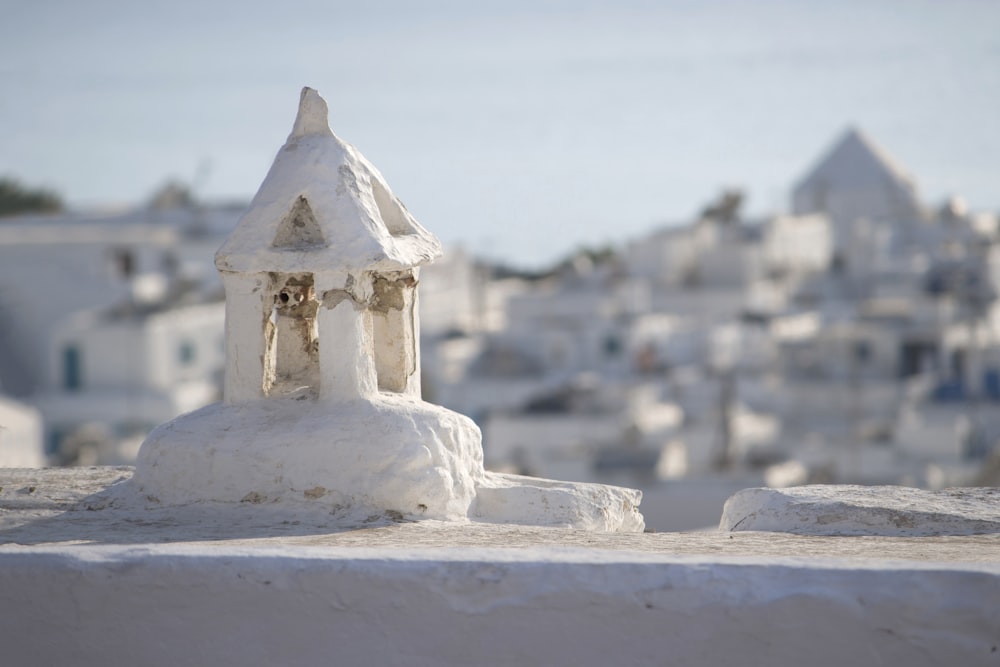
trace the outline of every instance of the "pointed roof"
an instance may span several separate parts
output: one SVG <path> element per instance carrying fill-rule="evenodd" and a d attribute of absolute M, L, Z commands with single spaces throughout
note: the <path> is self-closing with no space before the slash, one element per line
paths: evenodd
<path fill-rule="evenodd" d="M 420 225 L 393 194 L 379 171 L 353 147 L 336 136 L 329 128 L 327 104 L 314 89 L 302 89 L 299 109 L 292 131 L 247 210 L 216 255 L 216 266 L 221 270 L 245 272 L 305 272 L 321 270 L 357 272 L 363 270 L 388 271 L 406 269 L 430 262 L 441 255 L 441 246 L 436 237 Z"/>
<path fill-rule="evenodd" d="M 816 212 L 818 203 L 829 195 L 851 196 L 884 193 L 896 206 L 903 205 L 906 209 L 919 210 L 914 179 L 897 162 L 857 128 L 849 128 L 833 147 L 793 189 L 793 208 L 797 214 Z"/>

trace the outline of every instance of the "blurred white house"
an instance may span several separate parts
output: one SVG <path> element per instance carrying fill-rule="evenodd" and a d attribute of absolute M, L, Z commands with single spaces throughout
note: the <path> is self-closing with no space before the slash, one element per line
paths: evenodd
<path fill-rule="evenodd" d="M 17 468 L 43 467 L 46 462 L 43 443 L 43 425 L 41 415 L 37 409 L 0 395 L 0 467 Z"/>
<path fill-rule="evenodd" d="M 428 266 L 424 281 L 450 285 L 452 302 L 428 293 L 425 302 L 439 320 L 454 302 L 453 320 L 472 323 L 425 336 L 428 382 L 436 400 L 475 416 L 483 427 L 487 464 L 534 474 L 638 484 L 655 498 L 667 480 L 697 477 L 725 489 L 717 480 L 757 472 L 760 482 L 833 481 L 935 485 L 974 482 L 1000 447 L 1000 309 L 1000 247 L 995 214 L 971 214 L 957 198 L 934 211 L 919 201 L 914 180 L 859 130 L 849 130 L 792 191 L 791 212 L 759 220 L 742 219 L 738 192 L 726 191 L 689 225 L 657 230 L 615 252 L 582 252 L 545 275 L 507 277 L 498 328 L 461 315 L 501 283 L 467 257 L 452 257 L 466 266 Z M 461 274 L 476 275 L 471 292 L 454 297 Z"/>
<path fill-rule="evenodd" d="M 242 206 L 197 207 L 177 185 L 167 185 L 147 206 L 124 212 L 14 217 L 0 220 L 0 374 L 3 392 L 40 410 L 44 420 L 46 449 L 52 463 L 129 461 L 135 442 L 153 425 L 215 399 L 220 381 L 223 312 L 221 289 L 213 263 L 213 254 L 242 211 Z"/>

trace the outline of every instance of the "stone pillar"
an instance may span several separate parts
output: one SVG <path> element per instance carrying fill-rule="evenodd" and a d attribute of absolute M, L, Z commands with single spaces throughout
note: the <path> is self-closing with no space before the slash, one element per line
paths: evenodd
<path fill-rule="evenodd" d="M 316 317 L 319 342 L 320 386 L 319 397 L 325 400 L 349 400 L 357 398 L 370 398 L 376 396 L 378 391 L 373 354 L 374 350 L 372 317 L 365 297 L 348 288 L 353 282 L 349 280 L 348 284 L 317 273 L 315 286 L 319 305 Z"/>
<path fill-rule="evenodd" d="M 273 336 L 273 326 L 270 321 L 270 304 L 271 298 L 269 280 L 265 273 L 247 274 L 222 271 L 222 275 L 226 296 L 226 314 L 225 329 L 226 363 L 224 387 L 224 403 L 231 404 L 259 399 L 265 396 L 273 375 L 273 346 L 268 345 L 268 338 Z"/>

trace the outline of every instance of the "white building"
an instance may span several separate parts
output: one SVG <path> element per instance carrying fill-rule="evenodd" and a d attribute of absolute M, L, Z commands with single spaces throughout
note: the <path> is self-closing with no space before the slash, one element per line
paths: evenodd
<path fill-rule="evenodd" d="M 47 463 L 44 451 L 42 419 L 37 409 L 0 395 L 0 468 L 25 468 L 42 467 Z"/>
<path fill-rule="evenodd" d="M 24 216 L 0 220 L 0 367 L 7 392 L 21 398 L 46 388 L 44 382 L 53 375 L 49 352 L 57 325 L 75 312 L 112 307 L 125 302 L 156 303 L 182 285 L 205 292 L 219 291 L 220 285 L 212 264 L 213 253 L 238 216 L 239 208 L 223 206 L 208 208 L 182 208 L 160 209 L 145 207 L 132 211 L 103 214 L 72 214 L 53 216 Z"/>
<path fill-rule="evenodd" d="M 212 264 L 214 251 L 236 220 L 240 209 L 234 206 L 201 207 L 177 204 L 176 197 L 157 196 L 154 204 L 126 212 L 17 217 L 0 220 L 0 369 L 6 392 L 41 409 L 45 422 L 47 450 L 59 461 L 74 461 L 80 448 L 101 452 L 85 460 L 109 462 L 130 461 L 137 441 L 150 426 L 214 399 L 220 385 L 222 322 L 221 285 Z M 57 452 L 64 440 L 70 445 L 68 452 Z"/>
<path fill-rule="evenodd" d="M 139 442 L 154 425 L 219 399 L 225 358 L 223 338 L 224 305 L 221 301 L 148 305 L 125 304 L 113 309 L 79 314 L 58 328 L 51 338 L 49 372 L 42 389 L 32 397 L 46 419 L 48 450 L 65 463 L 78 460 L 81 446 L 91 451 L 86 456 L 106 464 L 132 461 Z"/>
<path fill-rule="evenodd" d="M 626 443 L 627 409 L 536 415 L 533 407 L 572 390 L 582 373 L 604 388 L 644 380 L 657 384 L 663 401 L 681 406 L 684 422 L 664 439 L 660 468 L 673 474 L 705 474 L 718 467 L 723 453 L 737 466 L 754 466 L 791 456 L 804 465 L 809 479 L 849 479 L 857 481 L 926 480 L 923 449 L 895 446 L 904 431 L 900 416 L 914 405 L 905 390 L 914 377 L 938 383 L 918 401 L 1000 400 L 996 295 L 1000 282 L 996 216 L 968 213 L 959 200 L 950 200 L 936 217 L 926 215 L 911 177 L 862 133 L 850 130 L 794 190 L 791 215 L 776 215 L 755 226 L 740 224 L 737 195 L 729 192 L 690 226 L 660 230 L 629 244 L 618 262 L 600 266 L 572 263 L 508 301 L 505 327 L 492 335 L 450 340 L 451 362 L 439 400 L 456 402 L 483 420 L 488 460 L 528 469 L 558 466 L 563 475 L 573 456 L 592 456 L 602 442 Z M 969 466 L 963 459 L 969 432 L 989 433 L 983 419 L 961 432 L 952 421 L 936 433 L 950 433 L 954 439 L 941 443 L 934 464 L 956 472 L 957 481 Z M 533 428 L 549 446 L 528 450 Z M 576 463 L 581 475 L 591 474 L 586 464 Z"/>
<path fill-rule="evenodd" d="M 914 180 L 887 154 L 860 130 L 850 128 L 795 187 L 792 194 L 792 214 L 826 213 L 832 221 L 836 248 L 842 252 L 849 243 L 852 226 L 859 218 L 874 222 L 888 221 L 896 224 L 911 225 L 923 218 L 923 207 L 919 200 Z"/>

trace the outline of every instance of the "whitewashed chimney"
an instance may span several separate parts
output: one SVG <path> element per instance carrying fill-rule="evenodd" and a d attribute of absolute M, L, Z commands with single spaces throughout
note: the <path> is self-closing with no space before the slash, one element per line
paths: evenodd
<path fill-rule="evenodd" d="M 419 397 L 419 325 L 415 291 L 419 267 L 442 254 L 438 240 L 422 227 L 396 198 L 379 172 L 355 149 L 335 136 L 327 125 L 327 105 L 314 89 L 304 88 L 294 127 L 250 206 L 216 256 L 216 265 L 222 274 L 227 298 L 226 344 L 228 351 L 224 400 L 230 404 L 306 391 L 329 401 L 371 396 L 379 390 L 404 393 Z"/>
<path fill-rule="evenodd" d="M 215 257 L 226 291 L 226 372 L 223 402 L 183 416 L 155 429 L 141 446 L 132 483 L 140 502 L 176 506 L 210 506 L 223 512 L 248 505 L 327 514 L 335 521 L 349 522 L 372 516 L 561 525 L 600 531 L 642 531 L 638 491 L 600 485 L 557 482 L 485 472 L 480 430 L 469 418 L 421 400 L 417 292 L 419 267 L 441 255 L 440 243 L 409 214 L 378 172 L 358 151 L 332 133 L 327 124 L 327 105 L 314 89 L 304 88 L 293 129 L 249 207 Z"/>

